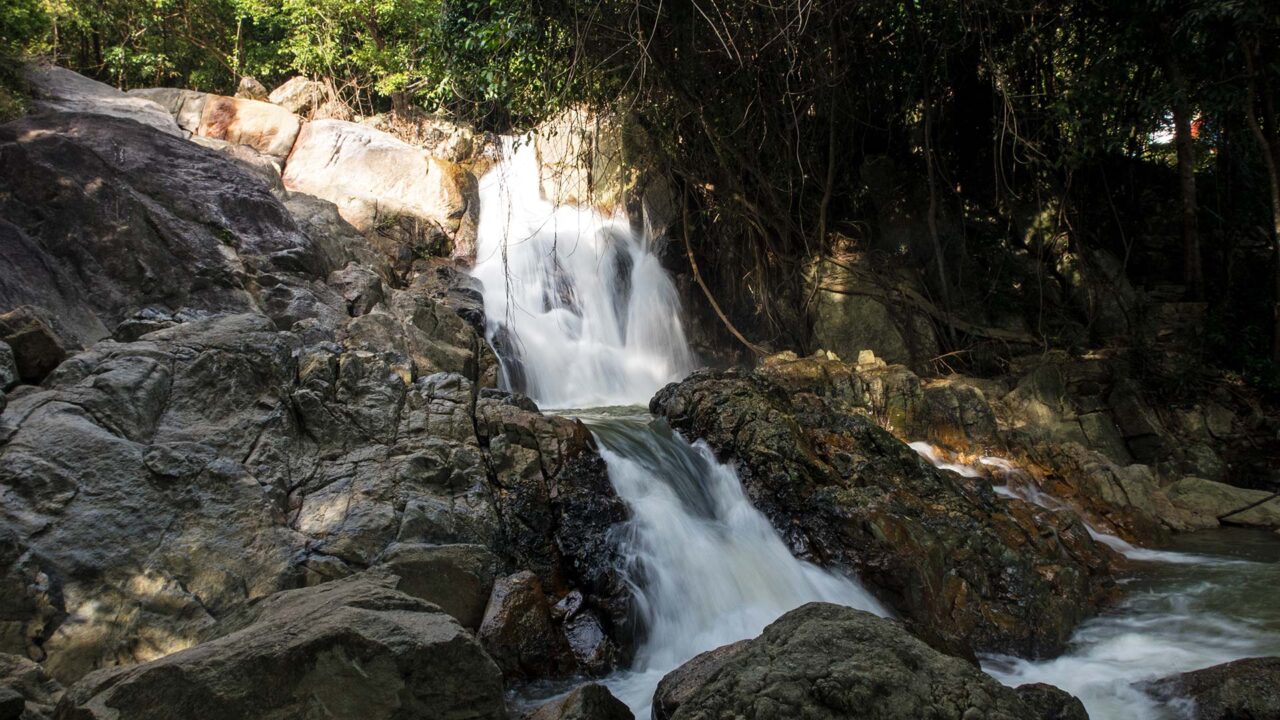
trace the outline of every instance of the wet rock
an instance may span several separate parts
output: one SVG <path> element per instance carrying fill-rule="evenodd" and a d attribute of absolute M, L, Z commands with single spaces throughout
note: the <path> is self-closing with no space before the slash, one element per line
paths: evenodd
<path fill-rule="evenodd" d="M 588 675 L 601 676 L 613 669 L 617 662 L 620 652 L 609 636 L 599 616 L 593 610 L 586 610 L 573 615 L 562 623 L 563 631 L 579 667 Z"/>
<path fill-rule="evenodd" d="M 528 678 L 563 676 L 571 674 L 578 668 L 562 632 L 553 623 L 549 606 L 541 584 L 533 573 L 526 571 L 496 581 L 477 635 L 487 653 L 494 659 L 507 677 Z"/>
<path fill-rule="evenodd" d="M 1109 596 L 1111 552 L 1094 542 L 1078 517 L 996 497 L 988 482 L 938 471 L 879 427 L 832 386 L 838 382 L 847 394 L 858 390 L 849 381 L 818 372 L 811 382 L 793 374 L 784 387 L 772 381 L 776 374 L 731 372 L 694 374 L 681 383 L 667 386 L 655 396 L 650 409 L 689 437 L 705 439 L 721 458 L 733 463 L 753 504 L 765 514 L 797 555 L 823 565 L 853 571 L 902 617 L 912 631 L 938 647 L 959 654 L 987 651 L 1039 654 L 1060 651 L 1077 624 Z"/>
<path fill-rule="evenodd" d="M 577 688 L 564 697 L 541 706 L 525 717 L 525 720 L 634 720 L 634 715 L 627 706 L 617 699 L 602 685 L 591 683 Z"/>
<path fill-rule="evenodd" d="M 31 384 L 38 384 L 59 365 L 65 360 L 74 344 L 54 329 L 55 324 L 45 309 L 29 306 L 21 306 L 0 315 L 0 337 L 6 343 L 8 366 L 5 370 L 6 375 L 4 384 L 6 389 L 19 380 Z M 15 372 L 17 377 L 9 378 L 8 372 Z"/>
<path fill-rule="evenodd" d="M 868 720 L 914 720 L 925 717 L 1006 720 L 1021 719 L 1036 720 L 1041 717 L 1012 688 L 1007 688 L 966 661 L 939 653 L 908 633 L 898 624 L 855 609 L 813 602 L 787 614 L 766 628 L 761 636 L 742 645 L 682 701 L 670 717 L 674 720 L 732 717 L 864 718 Z"/>
<path fill-rule="evenodd" d="M 41 666 L 27 658 L 15 655 L 0 654 L 0 718 L 7 720 L 42 720 L 49 717 L 63 693 L 63 687 L 47 675 Z"/>
<path fill-rule="evenodd" d="M 438 605 L 466 628 L 475 630 L 480 627 L 495 579 L 499 562 L 497 557 L 483 545 L 445 545 L 395 544 L 388 548 L 379 564 L 400 578 L 396 589 L 409 595 Z"/>
<path fill-rule="evenodd" d="M 359 576 L 315 587 L 276 594 L 259 603 L 246 626 L 220 638 L 142 665 L 96 671 L 69 689 L 57 708 L 59 718 L 75 719 L 128 717 L 138 720 L 173 717 L 175 713 L 192 712 L 204 717 L 326 717 L 364 720 L 402 718 L 506 718 L 500 673 L 468 632 L 436 607 L 393 590 L 394 578 Z"/>
<path fill-rule="evenodd" d="M 1030 717 L 1040 720 L 1090 720 L 1082 701 L 1055 686 L 1039 683 L 1022 685 L 1016 688 L 1015 692 L 1031 712 Z"/>
<path fill-rule="evenodd" d="M 67 113 L 87 113 L 131 120 L 140 123 L 160 132 L 177 137 L 181 136 L 181 132 L 170 115 L 161 107 L 147 98 L 131 96 L 115 88 L 66 69 L 47 63 L 38 62 L 25 65 L 22 69 L 22 76 L 32 95 L 34 108 Z"/>
<path fill-rule="evenodd" d="M 743 640 L 699 654 L 665 676 L 656 687 L 652 705 L 652 720 L 671 720 L 681 705 L 696 694 L 699 689 L 709 681 L 731 660 L 750 646 L 751 640 Z"/>
<path fill-rule="evenodd" d="M 1262 657 L 1240 660 L 1170 677 L 1148 684 L 1145 689 L 1154 694 L 1176 702 L 1180 699 L 1189 700 L 1188 716 L 1194 720 L 1274 720 L 1280 717 L 1280 657 Z"/>

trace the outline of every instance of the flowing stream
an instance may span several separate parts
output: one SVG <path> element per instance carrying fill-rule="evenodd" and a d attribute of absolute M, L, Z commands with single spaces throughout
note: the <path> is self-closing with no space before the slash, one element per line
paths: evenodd
<path fill-rule="evenodd" d="M 1154 697 L 1142 689 L 1142 682 L 1243 658 L 1280 654 L 1280 603 L 1276 602 L 1274 589 L 1280 585 L 1280 544 L 1269 530 L 1223 529 L 1178 536 L 1173 547 L 1160 550 L 1136 547 L 1120 538 L 1090 527 L 1091 536 L 1133 561 L 1131 570 L 1121 579 L 1126 594 L 1122 602 L 1082 624 L 1074 634 L 1066 654 L 1041 662 L 994 654 L 982 658 L 984 670 L 1006 684 L 1045 683 L 1057 686 L 1082 699 L 1092 720 L 1179 720 L 1190 717 L 1186 700 Z M 1038 489 L 1030 476 L 1002 458 L 980 458 L 977 467 L 948 462 L 929 444 L 917 441 L 910 446 L 938 467 L 970 477 L 993 476 L 1005 484 L 994 486 L 999 495 L 1021 499 L 1052 510 L 1066 506 Z"/>
<path fill-rule="evenodd" d="M 640 624 L 640 638 L 632 667 L 614 675 L 607 684 L 643 720 L 649 717 L 653 690 L 665 674 L 702 651 L 756 635 L 778 616 L 806 602 L 821 600 L 888 614 L 857 582 L 795 559 L 764 517 L 751 506 L 733 469 L 718 462 L 705 444 L 688 442 L 641 407 L 663 384 L 680 379 L 696 366 L 681 324 L 677 293 L 659 263 L 651 236 L 633 231 L 626 219 L 606 217 L 589 208 L 553 206 L 543 198 L 536 154 L 527 140 L 507 139 L 501 162 L 480 181 L 481 215 L 475 276 L 483 282 L 488 337 L 501 357 L 503 385 L 530 395 L 539 405 L 581 418 L 597 437 L 616 492 L 632 512 L 621 546 Z M 1139 548 L 1094 529 L 1093 536 L 1135 561 L 1124 602 L 1080 626 L 1066 655 L 1042 662 L 998 655 L 983 658 L 983 669 L 1009 685 L 1046 681 L 1081 697 L 1093 720 L 1172 720 L 1185 715 L 1179 700 L 1152 698 L 1134 683 L 1243 657 L 1280 653 L 1280 603 L 1274 602 L 1274 588 L 1280 585 L 1280 544 L 1266 534 L 1227 531 L 1186 536 L 1183 547 L 1163 551 Z M 983 458 L 979 464 L 1010 481 L 995 488 L 1002 495 L 1058 509 L 1062 504 L 1017 477 L 1019 471 L 1003 459 Z M 913 442 L 912 447 L 941 467 L 971 476 L 987 475 L 978 468 L 944 462 L 930 445 Z"/>
<path fill-rule="evenodd" d="M 632 511 L 622 548 L 642 634 L 631 668 L 609 679 L 610 688 L 643 720 L 649 717 L 653 690 L 664 675 L 701 652 L 756 635 L 780 615 L 805 603 L 820 600 L 888 614 L 855 580 L 830 573 L 793 557 L 764 516 L 751 506 L 733 469 L 717 461 L 705 444 L 688 442 L 642 408 L 662 385 L 680 379 L 696 366 L 681 324 L 677 292 L 659 263 L 650 237 L 632 231 L 625 219 L 604 217 L 590 208 L 554 207 L 540 196 L 537 159 L 530 145 L 507 141 L 502 162 L 482 180 L 476 277 L 483 281 L 489 340 L 500 350 L 504 383 L 525 392 L 540 405 L 581 418 L 598 438 L 614 489 Z"/>

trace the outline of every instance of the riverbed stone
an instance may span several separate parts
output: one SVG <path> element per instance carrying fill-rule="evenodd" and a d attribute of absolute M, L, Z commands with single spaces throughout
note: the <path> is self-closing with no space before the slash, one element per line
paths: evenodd
<path fill-rule="evenodd" d="M 655 689 L 652 705 L 652 720 L 671 720 L 680 706 L 695 694 L 700 688 L 714 677 L 730 660 L 749 647 L 751 640 L 743 640 L 701 653 L 663 677 Z"/>
<path fill-rule="evenodd" d="M 1271 492 L 1237 487 L 1200 478 L 1191 477 L 1182 479 L 1167 488 L 1168 495 L 1175 506 L 1202 517 L 1211 518 L 1224 524 L 1280 528 L 1280 495 Z"/>

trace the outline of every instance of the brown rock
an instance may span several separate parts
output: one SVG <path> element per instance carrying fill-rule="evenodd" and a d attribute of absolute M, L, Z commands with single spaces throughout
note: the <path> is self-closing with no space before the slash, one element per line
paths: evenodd
<path fill-rule="evenodd" d="M 550 608 L 540 582 L 532 572 L 524 571 L 495 582 L 478 634 L 481 643 L 506 676 L 531 678 L 567 675 L 576 670 L 576 663 L 563 634 L 553 623 Z"/>
<path fill-rule="evenodd" d="M 399 577 L 397 589 L 407 594 L 436 604 L 466 627 L 473 630 L 480 628 L 497 571 L 498 559 L 483 545 L 443 545 L 397 544 L 389 547 L 380 564 Z"/>
<path fill-rule="evenodd" d="M 1191 720 L 1280 720 L 1280 657 L 1261 657 L 1240 660 L 1162 679 L 1148 685 L 1147 689 L 1160 697 L 1173 698 L 1188 698 L 1194 702 Z"/>
<path fill-rule="evenodd" d="M 299 117 L 280 107 L 263 101 L 213 95 L 209 95 L 204 102 L 200 124 L 195 133 L 201 136 L 222 140 L 235 144 L 247 145 L 264 154 L 283 158 L 288 155 L 298 136 L 301 123 Z"/>

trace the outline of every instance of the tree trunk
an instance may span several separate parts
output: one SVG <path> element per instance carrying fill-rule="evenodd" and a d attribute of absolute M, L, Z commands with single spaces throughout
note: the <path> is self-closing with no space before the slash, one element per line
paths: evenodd
<path fill-rule="evenodd" d="M 1273 308 L 1274 318 L 1272 356 L 1274 361 L 1280 362 L 1280 141 L 1274 102 L 1267 89 L 1260 95 L 1256 81 L 1256 62 L 1254 56 L 1257 46 L 1252 46 L 1241 38 L 1241 43 L 1244 53 L 1249 80 L 1248 84 L 1249 94 L 1245 101 L 1246 118 L 1251 131 L 1262 153 L 1269 180 L 1272 215 L 1271 232 L 1275 258 Z M 1256 106 L 1260 101 L 1263 109 L 1264 117 L 1260 122 Z"/>
<path fill-rule="evenodd" d="M 1191 124 L 1191 108 L 1188 103 L 1185 80 L 1175 60 L 1169 62 L 1171 78 L 1175 86 L 1175 100 L 1173 104 L 1177 158 L 1182 205 L 1182 224 L 1184 267 L 1183 277 L 1189 299 L 1202 300 L 1204 296 L 1204 284 L 1199 240 L 1197 198 L 1195 175 L 1195 152 Z"/>

